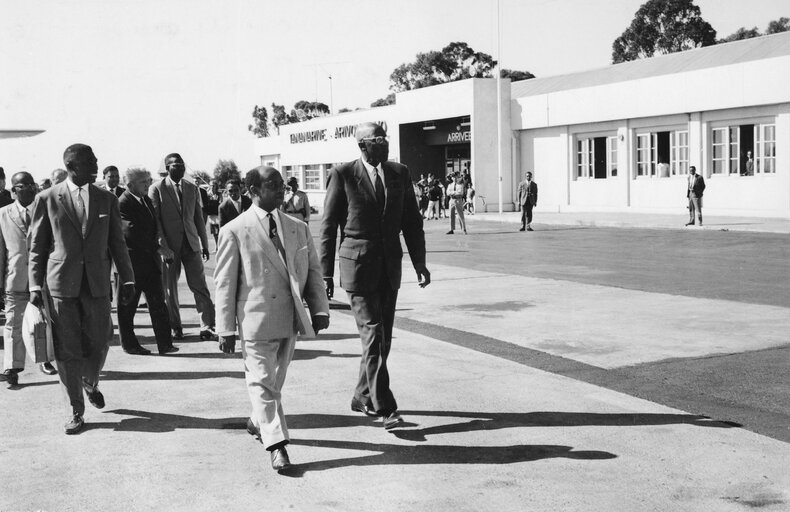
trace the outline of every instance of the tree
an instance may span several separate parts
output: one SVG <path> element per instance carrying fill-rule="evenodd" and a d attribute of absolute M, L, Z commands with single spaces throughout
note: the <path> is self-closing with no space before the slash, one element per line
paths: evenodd
<path fill-rule="evenodd" d="M 500 74 L 501 78 L 509 78 L 512 82 L 536 78 L 533 74 L 527 71 L 521 71 L 506 69 L 501 69 Z"/>
<path fill-rule="evenodd" d="M 785 17 L 781 17 L 777 20 L 771 21 L 768 26 L 766 32 L 767 35 L 783 32 L 790 31 L 790 18 Z"/>
<path fill-rule="evenodd" d="M 252 113 L 253 120 L 253 124 L 248 125 L 248 130 L 253 132 L 258 138 L 269 137 L 269 128 L 268 113 L 266 108 L 256 105 Z"/>
<path fill-rule="evenodd" d="M 224 160 L 220 159 L 215 166 L 214 171 L 214 179 L 216 179 L 219 187 L 224 188 L 225 184 L 231 179 L 237 179 L 241 180 L 241 175 L 237 166 L 233 160 Z"/>
<path fill-rule="evenodd" d="M 701 17 L 700 10 L 691 0 L 649 0 L 639 8 L 631 24 L 613 43 L 612 63 L 619 63 L 652 56 L 656 54 L 664 54 L 687 50 L 693 48 L 716 44 L 716 32 L 710 24 Z"/>
<path fill-rule="evenodd" d="M 377 107 L 391 105 L 396 104 L 395 93 L 390 93 L 384 98 L 380 98 L 376 100 L 369 105 L 372 107 Z"/>
<path fill-rule="evenodd" d="M 279 136 L 279 127 L 283 125 L 290 124 L 298 121 L 294 112 L 293 116 L 286 112 L 284 105 L 278 105 L 274 103 L 271 104 L 272 112 L 271 124 L 274 126 Z"/>
<path fill-rule="evenodd" d="M 304 100 L 302 100 L 295 103 L 293 112 L 298 117 L 300 121 L 311 119 L 317 117 L 322 117 L 330 114 L 329 108 L 326 104 L 319 102 L 311 102 Z"/>
<path fill-rule="evenodd" d="M 352 110 L 345 107 L 338 110 L 338 113 L 344 113 L 351 112 Z"/>
<path fill-rule="evenodd" d="M 718 43 L 723 43 L 759 37 L 762 35 L 756 26 L 751 29 L 746 29 L 745 27 L 741 27 L 735 32 L 726 37 L 719 40 Z"/>
<path fill-rule="evenodd" d="M 492 77 L 496 62 L 491 56 L 483 52 L 477 52 L 465 42 L 451 42 L 439 51 L 431 51 L 417 54 L 413 62 L 401 64 L 390 74 L 390 89 L 395 92 L 400 92 L 471 78 L 488 78 Z M 507 71 L 512 74 L 519 73 L 520 80 L 535 77 L 530 72 L 523 72 Z M 382 106 L 387 99 L 379 99 L 370 106 Z"/>
<path fill-rule="evenodd" d="M 207 172 L 202 170 L 196 170 L 191 172 L 192 177 L 194 182 L 198 185 L 204 185 L 202 184 L 208 185 L 212 179 L 211 175 Z"/>

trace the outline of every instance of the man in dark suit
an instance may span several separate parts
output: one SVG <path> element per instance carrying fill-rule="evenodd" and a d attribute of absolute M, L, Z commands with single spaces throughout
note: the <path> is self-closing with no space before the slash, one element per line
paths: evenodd
<path fill-rule="evenodd" d="M 6 178 L 4 170 L 1 166 L 0 168 L 0 208 L 8 205 L 14 202 L 10 191 L 5 189 L 6 182 Z"/>
<path fill-rule="evenodd" d="M 108 333 L 111 329 L 110 306 L 110 255 L 116 264 L 122 283 L 120 293 L 122 302 L 127 302 L 135 293 L 133 270 L 122 232 L 118 201 L 114 195 L 93 185 L 98 170 L 96 157 L 89 145 L 75 144 L 66 149 L 63 157 L 69 176 L 67 180 L 39 194 L 33 205 L 31 249 L 29 270 L 30 301 L 34 306 L 43 307 L 42 289 L 47 286 L 50 294 L 55 354 L 60 380 L 68 398 L 70 407 L 70 419 L 64 427 L 66 434 L 77 434 L 83 427 L 84 404 L 83 387 L 91 404 L 100 409 L 105 405 L 104 397 L 98 388 L 100 372 L 107 356 L 109 345 Z"/>
<path fill-rule="evenodd" d="M 695 213 L 696 211 L 699 221 L 699 226 L 702 227 L 702 199 L 705 188 L 705 183 L 702 176 L 697 174 L 695 166 L 691 166 L 689 170 L 690 173 L 688 181 L 687 193 L 689 214 L 689 221 L 685 226 L 694 225 L 695 223 Z"/>
<path fill-rule="evenodd" d="M 533 208 L 537 205 L 538 195 L 538 188 L 536 183 L 532 179 L 532 172 L 528 171 L 525 174 L 525 180 L 519 184 L 518 195 L 518 204 L 522 211 L 520 231 L 533 231 L 531 224 L 533 215 L 532 214 Z"/>
<path fill-rule="evenodd" d="M 358 383 L 351 403 L 352 410 L 369 415 L 382 417 L 384 427 L 389 430 L 403 421 L 397 411 L 398 407 L 390 387 L 387 360 L 390 349 L 397 296 L 400 285 L 402 252 L 399 235 L 402 231 L 421 288 L 430 284 L 430 274 L 425 265 L 425 243 L 422 218 L 419 212 L 408 168 L 400 164 L 388 161 L 388 139 L 384 128 L 374 123 L 363 123 L 356 128 L 356 140 L 361 152 L 361 159 L 332 168 L 329 174 L 320 237 L 321 264 L 329 299 L 333 296 L 335 254 L 338 229 L 344 230 L 338 254 L 340 261 L 340 286 L 346 289 L 363 345 Z"/>
<path fill-rule="evenodd" d="M 229 180 L 226 185 L 226 190 L 227 198 L 223 201 L 219 207 L 219 224 L 220 228 L 237 217 L 251 206 L 251 198 L 241 195 L 241 191 L 240 182 L 236 180 Z"/>
<path fill-rule="evenodd" d="M 168 175 L 156 183 L 148 190 L 154 209 L 159 237 L 159 246 L 173 252 L 173 262 L 164 266 L 163 277 L 163 286 L 174 340 L 184 339 L 178 295 L 178 283 L 183 265 L 188 285 L 194 296 L 196 306 L 201 318 L 200 340 L 216 339 L 214 306 L 206 283 L 201 252 L 204 261 L 209 259 L 209 248 L 198 187 L 194 184 L 182 179 L 185 172 L 185 163 L 178 153 L 170 153 L 165 159 L 165 165 Z"/>
<path fill-rule="evenodd" d="M 135 277 L 136 291 L 131 301 L 124 305 L 119 303 L 117 310 L 120 341 L 124 351 L 131 354 L 147 355 L 151 352 L 140 345 L 134 331 L 134 319 L 141 293 L 145 293 L 146 300 L 157 344 L 159 355 L 179 351 L 173 346 L 168 312 L 164 300 L 161 273 L 161 261 L 172 261 L 172 252 L 159 247 L 159 239 L 153 205 L 147 194 L 152 180 L 149 172 L 145 169 L 131 168 L 125 172 L 125 181 L 128 187 L 119 200 L 119 205 L 124 237 L 127 245 Z"/>
<path fill-rule="evenodd" d="M 112 193 L 119 199 L 126 189 L 120 185 L 120 175 L 117 167 L 112 165 L 104 168 L 103 173 L 103 177 L 105 181 L 104 188 Z"/>

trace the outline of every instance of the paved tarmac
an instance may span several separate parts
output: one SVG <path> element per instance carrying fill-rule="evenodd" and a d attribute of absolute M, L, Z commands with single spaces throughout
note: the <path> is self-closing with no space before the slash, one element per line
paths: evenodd
<path fill-rule="evenodd" d="M 86 431 L 77 436 L 64 436 L 62 398 L 55 378 L 42 375 L 29 365 L 16 389 L 0 389 L 0 511 L 25 510 L 338 510 L 449 510 L 694 511 L 790 510 L 790 444 L 739 427 L 731 416 L 707 418 L 696 410 L 682 410 L 641 398 L 626 385 L 614 386 L 589 376 L 622 372 L 638 366 L 732 351 L 767 352 L 787 344 L 787 307 L 708 299 L 691 309 L 661 293 L 479 270 L 451 264 L 432 264 L 433 285 L 420 290 L 406 260 L 391 360 L 392 386 L 407 424 L 389 434 L 377 422 L 348 410 L 358 367 L 359 340 L 341 290 L 332 312 L 330 329 L 315 340 L 299 341 L 284 393 L 284 405 L 293 439 L 289 451 L 297 469 L 285 477 L 272 472 L 266 452 L 243 429 L 249 410 L 240 357 L 220 354 L 215 343 L 197 341 L 197 318 L 183 282 L 182 303 L 188 339 L 172 357 L 124 355 L 117 343 L 111 348 L 101 386 L 108 404 L 101 412 L 88 406 Z M 741 308 L 732 323 L 704 325 L 710 334 L 688 337 L 687 323 L 703 321 L 707 313 L 734 311 Z M 138 315 L 145 344 L 154 345 L 144 309 Z M 751 314 L 770 321 L 743 322 Z M 655 315 L 636 314 L 646 307 Z"/>

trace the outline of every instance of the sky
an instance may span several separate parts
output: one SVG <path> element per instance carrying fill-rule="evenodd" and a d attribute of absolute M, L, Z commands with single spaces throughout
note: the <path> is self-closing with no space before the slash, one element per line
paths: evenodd
<path fill-rule="evenodd" d="M 285 104 L 289 109 L 298 100 L 322 101 L 336 109 L 364 107 L 388 94 L 391 70 L 422 52 L 440 49 L 452 41 L 464 41 L 476 50 L 498 56 L 504 68 L 529 71 L 540 77 L 609 66 L 612 42 L 626 29 L 643 0 L 499 0 L 499 17 L 496 0 L 282 0 L 0 0 L 0 129 L 44 129 L 44 134 L 24 139 L 0 139 L 0 164 L 9 174 L 24 169 L 40 179 L 62 164 L 62 151 L 73 142 L 91 144 L 101 167 L 143 166 L 156 173 L 166 153 L 180 152 L 190 169 L 212 171 L 218 159 L 233 159 L 243 171 L 259 164 L 254 137 L 248 130 L 254 105 Z M 764 31 L 769 21 L 790 15 L 787 0 L 695 0 L 705 18 L 723 38 L 743 26 Z"/>

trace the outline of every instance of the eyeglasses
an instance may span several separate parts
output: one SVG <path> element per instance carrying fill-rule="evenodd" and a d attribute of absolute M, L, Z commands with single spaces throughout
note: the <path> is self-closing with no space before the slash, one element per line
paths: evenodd
<path fill-rule="evenodd" d="M 185 167 L 185 164 L 180 162 L 172 162 L 168 164 L 167 163 L 167 167 Z"/>
<path fill-rule="evenodd" d="M 377 136 L 375 137 L 370 137 L 362 138 L 361 141 L 372 142 L 376 144 L 383 144 L 388 142 L 390 137 L 386 136 Z"/>
<path fill-rule="evenodd" d="M 21 183 L 13 186 L 12 189 L 20 190 L 27 189 L 35 189 L 37 184 L 33 183 Z"/>

